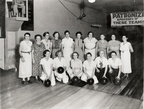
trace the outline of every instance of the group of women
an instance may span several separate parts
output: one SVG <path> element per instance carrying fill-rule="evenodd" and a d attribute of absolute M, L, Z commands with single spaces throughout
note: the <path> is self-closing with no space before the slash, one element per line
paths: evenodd
<path fill-rule="evenodd" d="M 61 40 L 60 35 L 57 31 L 53 33 L 53 38 L 51 41 L 49 32 L 44 32 L 43 37 L 39 34 L 35 35 L 35 41 L 33 44 L 30 40 L 30 33 L 25 33 L 24 36 L 24 40 L 20 42 L 20 46 L 19 51 L 20 56 L 19 73 L 19 77 L 22 78 L 22 83 L 23 85 L 27 79 L 27 83 L 31 83 L 30 78 L 32 76 L 34 76 L 36 80 L 40 80 L 44 81 L 48 79 L 51 81 L 52 86 L 56 84 L 56 80 L 64 83 L 68 83 L 74 76 L 76 76 L 83 81 L 87 81 L 90 77 L 94 79 L 94 84 L 100 82 L 101 78 L 106 77 L 108 73 L 110 76 L 110 81 L 113 81 L 114 78 L 119 78 L 120 80 L 120 76 L 121 72 L 125 74 L 125 77 L 128 77 L 128 74 L 132 72 L 131 69 L 131 57 L 130 53 L 133 52 L 133 49 L 130 42 L 127 41 L 128 38 L 124 35 L 122 37 L 123 42 L 116 40 L 116 36 L 112 34 L 111 39 L 113 40 L 109 41 L 109 42 L 105 40 L 105 36 L 104 34 L 100 35 L 100 40 L 97 40 L 94 36 L 93 32 L 92 31 L 88 32 L 87 36 L 83 41 L 82 38 L 82 33 L 77 31 L 75 40 L 74 40 L 70 37 L 70 33 L 67 29 L 64 33 L 65 37 Z M 56 70 L 60 67 L 64 67 L 64 72 L 61 74 Z"/>

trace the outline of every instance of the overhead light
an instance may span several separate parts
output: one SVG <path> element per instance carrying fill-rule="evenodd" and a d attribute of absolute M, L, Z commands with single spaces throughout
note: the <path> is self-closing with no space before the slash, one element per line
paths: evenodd
<path fill-rule="evenodd" d="M 97 0 L 88 0 L 89 3 L 93 3 Z"/>

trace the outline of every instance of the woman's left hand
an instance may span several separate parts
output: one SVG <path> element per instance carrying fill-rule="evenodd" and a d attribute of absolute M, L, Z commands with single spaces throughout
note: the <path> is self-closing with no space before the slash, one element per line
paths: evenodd
<path fill-rule="evenodd" d="M 118 76 L 115 78 L 120 79 L 120 77 Z"/>
<path fill-rule="evenodd" d="M 103 74 L 103 78 L 106 78 L 105 74 L 104 76 Z"/>

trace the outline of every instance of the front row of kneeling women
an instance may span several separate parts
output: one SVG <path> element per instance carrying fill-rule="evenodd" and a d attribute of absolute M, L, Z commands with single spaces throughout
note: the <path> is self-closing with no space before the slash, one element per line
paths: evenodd
<path fill-rule="evenodd" d="M 83 81 L 87 82 L 86 81 L 90 78 L 93 78 L 94 82 L 94 84 L 99 83 L 102 78 L 107 76 L 108 74 L 111 82 L 112 81 L 116 78 L 120 79 L 121 69 L 121 60 L 115 55 L 117 55 L 116 52 L 112 51 L 111 54 L 111 58 L 110 58 L 107 60 L 104 56 L 104 51 L 100 51 L 99 53 L 99 57 L 97 57 L 93 62 L 92 58 L 92 54 L 88 52 L 86 55 L 86 59 L 87 58 L 82 64 L 82 62 L 79 58 L 78 60 L 79 55 L 77 52 L 73 52 L 72 55 L 72 59 L 70 62 L 70 66 L 71 67 L 67 66 L 66 60 L 63 58 L 62 51 L 58 50 L 56 53 L 56 57 L 57 56 L 54 60 L 51 58 L 50 57 L 51 54 L 49 50 L 45 50 L 43 53 L 44 57 L 45 58 L 41 59 L 40 64 L 42 67 L 42 74 L 40 78 L 43 82 L 48 79 L 51 81 L 51 85 L 53 86 L 56 85 L 56 80 L 61 82 L 64 83 L 68 83 L 70 78 L 70 80 L 75 76 L 76 76 Z M 60 74 L 57 69 L 60 67 L 62 67 L 64 68 L 64 72 L 61 74 Z M 109 68 L 107 68 L 108 66 Z M 107 70 L 109 69 L 109 71 Z"/>

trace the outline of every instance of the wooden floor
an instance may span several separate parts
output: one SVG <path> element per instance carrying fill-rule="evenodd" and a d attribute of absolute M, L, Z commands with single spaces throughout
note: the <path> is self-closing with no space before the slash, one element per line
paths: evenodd
<path fill-rule="evenodd" d="M 21 80 L 17 78 L 17 73 L 16 73 L 12 70 L 8 71 L 1 71 L 0 81 L 1 89 L 1 96 L 0 94 L 1 100 L 1 109 L 143 109 L 143 99 L 133 99 L 135 98 L 124 96 L 126 95 L 121 93 L 125 88 L 125 87 L 124 83 L 130 84 L 128 83 L 131 83 L 127 81 L 123 82 L 121 86 L 114 86 L 110 83 L 105 86 L 101 85 L 97 85 L 91 86 L 86 85 L 82 87 L 70 85 L 67 85 L 59 83 L 55 86 L 47 88 L 45 87 L 40 83 L 36 83 L 21 85 L 20 81 Z"/>

